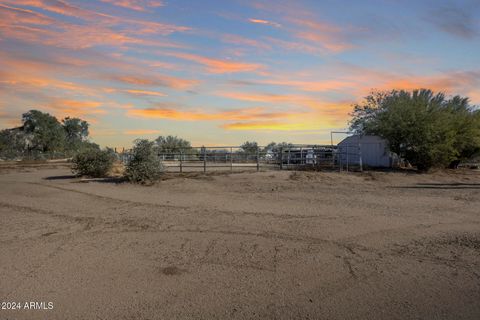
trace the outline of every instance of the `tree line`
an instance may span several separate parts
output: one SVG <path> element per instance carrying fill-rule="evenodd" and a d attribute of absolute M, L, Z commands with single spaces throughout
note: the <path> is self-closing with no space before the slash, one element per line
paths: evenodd
<path fill-rule="evenodd" d="M 444 93 L 436 93 L 429 89 L 410 90 L 374 91 L 360 103 L 354 105 L 351 115 L 350 129 L 358 135 L 377 135 L 388 141 L 390 150 L 420 170 L 427 170 L 433 167 L 455 167 L 461 161 L 480 154 L 480 109 L 470 103 L 469 99 L 458 95 L 447 98 Z M 71 156 L 86 150 L 100 150 L 99 146 L 89 140 L 89 124 L 85 120 L 67 117 L 59 121 L 52 115 L 36 110 L 32 110 L 22 115 L 22 125 L 17 128 L 0 130 L 0 158 L 51 157 L 56 155 Z M 173 154 L 183 152 L 187 154 L 200 153 L 186 140 L 172 135 L 160 136 L 149 144 L 157 154 Z M 245 141 L 237 152 L 248 154 L 271 151 L 275 152 L 294 145 L 286 142 L 277 143 L 273 142 L 262 148 L 254 141 Z"/>

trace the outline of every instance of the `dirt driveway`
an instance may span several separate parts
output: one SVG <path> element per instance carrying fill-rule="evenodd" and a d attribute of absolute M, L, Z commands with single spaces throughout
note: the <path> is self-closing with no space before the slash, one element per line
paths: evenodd
<path fill-rule="evenodd" d="M 156 185 L 148 187 L 108 182 L 86 182 L 70 176 L 68 168 L 3 170 L 0 174 L 0 300 L 4 302 L 20 302 L 22 310 L 0 310 L 0 319 L 329 319 L 480 319 L 480 173 L 476 171 L 427 175 L 397 173 L 365 173 L 361 174 L 268 172 L 204 176 L 170 176 Z M 24 302 L 44 302 L 35 305 L 42 310 L 26 310 Z"/>

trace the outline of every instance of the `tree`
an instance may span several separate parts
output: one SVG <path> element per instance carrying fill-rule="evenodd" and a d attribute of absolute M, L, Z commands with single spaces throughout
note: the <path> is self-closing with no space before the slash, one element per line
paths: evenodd
<path fill-rule="evenodd" d="M 31 136 L 31 144 L 28 148 L 32 150 L 43 152 L 53 152 L 62 150 L 65 143 L 65 132 L 59 121 L 53 115 L 36 110 L 30 110 L 30 111 L 22 115 L 23 129 L 24 134 Z"/>
<path fill-rule="evenodd" d="M 459 96 L 455 96 L 446 103 L 446 108 L 450 115 L 450 120 L 454 130 L 456 132 L 454 144 L 457 149 L 457 159 L 461 160 L 469 158 L 480 151 L 480 110 L 470 106 L 468 98 L 463 98 Z"/>
<path fill-rule="evenodd" d="M 425 89 L 411 91 L 404 91 L 374 92 L 365 98 L 365 102 L 354 106 L 351 123 L 351 129 L 360 134 L 368 134 L 381 136 L 389 142 L 390 149 L 422 170 L 426 170 L 433 166 L 445 166 L 452 162 L 471 155 L 480 147 L 480 112 L 468 104 L 468 99 L 457 96 L 447 100 L 444 94 Z"/>
<path fill-rule="evenodd" d="M 157 147 L 160 153 L 179 153 L 180 151 L 187 150 L 192 148 L 190 142 L 181 138 L 176 137 L 178 136 L 172 136 L 170 135 L 165 137 L 163 136 L 159 136 L 155 141 Z"/>
<path fill-rule="evenodd" d="M 245 141 L 240 147 L 244 153 L 251 154 L 256 154 L 259 149 L 258 143 L 256 142 Z"/>
<path fill-rule="evenodd" d="M 282 149 L 287 149 L 293 147 L 293 145 L 292 143 L 282 142 L 278 143 L 272 142 L 268 144 L 264 149 L 265 153 L 267 151 L 279 151 Z"/>
<path fill-rule="evenodd" d="M 73 118 L 67 117 L 62 120 L 63 128 L 64 128 L 67 147 L 69 149 L 75 150 L 79 148 L 79 145 L 87 140 L 89 133 L 89 124 L 85 121 L 78 118 Z"/>

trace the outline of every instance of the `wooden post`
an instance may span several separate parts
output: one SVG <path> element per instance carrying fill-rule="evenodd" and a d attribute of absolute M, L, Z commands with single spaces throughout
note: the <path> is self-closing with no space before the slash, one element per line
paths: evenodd
<path fill-rule="evenodd" d="M 230 164 L 231 172 L 233 172 L 233 149 L 231 146 L 230 151 Z"/>

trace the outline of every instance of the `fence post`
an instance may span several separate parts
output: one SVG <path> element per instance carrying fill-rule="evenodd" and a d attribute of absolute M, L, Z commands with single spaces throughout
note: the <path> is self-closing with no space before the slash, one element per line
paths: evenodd
<path fill-rule="evenodd" d="M 291 148 L 289 147 L 288 151 L 287 166 L 288 169 L 286 170 L 290 169 L 290 164 L 291 152 Z"/>
<path fill-rule="evenodd" d="M 231 172 L 233 172 L 233 149 L 231 146 L 230 151 L 230 164 Z"/>
<path fill-rule="evenodd" d="M 259 157 L 259 147 L 257 147 L 257 152 L 256 156 L 257 164 L 257 172 L 258 172 L 260 168 Z"/>
<path fill-rule="evenodd" d="M 280 150 L 280 170 L 283 170 L 283 147 L 281 147 Z"/>
<path fill-rule="evenodd" d="M 183 171 L 183 153 L 181 148 L 180 150 L 180 173 L 184 172 Z"/>
<path fill-rule="evenodd" d="M 332 150 L 331 148 L 332 158 L 332 170 L 334 170 L 335 164 L 335 158 L 337 157 L 338 151 L 338 146 L 334 151 L 333 145 L 332 143 Z M 337 159 L 338 161 L 338 158 Z"/>
<path fill-rule="evenodd" d="M 203 148 L 203 159 L 204 173 L 206 173 L 206 148 Z"/>

